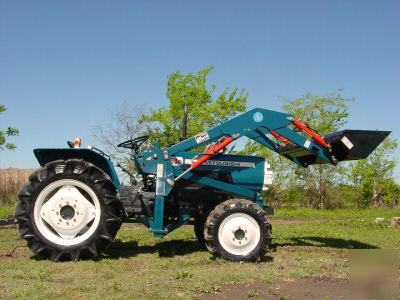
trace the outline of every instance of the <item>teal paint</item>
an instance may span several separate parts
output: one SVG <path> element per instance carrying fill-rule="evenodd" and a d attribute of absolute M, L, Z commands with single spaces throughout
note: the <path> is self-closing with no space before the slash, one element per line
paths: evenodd
<path fill-rule="evenodd" d="M 109 160 L 107 161 L 109 165 L 110 175 L 113 182 L 117 189 L 118 189 L 119 185 L 120 187 L 120 182 L 113 163 L 111 160 Z"/>
<path fill-rule="evenodd" d="M 151 231 L 152 231 L 153 235 L 158 236 L 163 236 L 169 232 L 164 228 L 164 197 L 160 196 L 156 196 L 154 206 L 154 217 L 148 219 Z"/>

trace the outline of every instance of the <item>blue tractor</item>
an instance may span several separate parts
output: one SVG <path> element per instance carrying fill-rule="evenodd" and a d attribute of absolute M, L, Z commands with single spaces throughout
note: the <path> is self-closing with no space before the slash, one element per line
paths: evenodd
<path fill-rule="evenodd" d="M 149 136 L 143 136 L 123 142 L 117 146 L 130 149 L 137 174 L 134 178 L 132 185 L 121 185 L 109 155 L 94 147 L 80 148 L 80 142 L 69 143 L 70 148 L 50 149 L 35 149 L 34 153 L 41 167 L 29 177 L 29 181 L 21 189 L 15 213 L 20 237 L 26 240 L 34 254 L 54 260 L 77 260 L 81 258 L 96 257 L 113 241 L 122 222 L 134 219 L 147 226 L 155 236 L 162 237 L 182 225 L 193 221 L 195 233 L 199 241 L 214 255 L 233 261 L 243 261 L 256 260 L 267 251 L 272 239 L 271 226 L 267 217 L 271 209 L 264 205 L 262 192 L 272 186 L 273 174 L 268 163 L 262 157 L 224 154 L 226 146 L 241 137 L 247 137 L 303 167 L 315 164 L 327 163 L 335 165 L 342 161 L 366 158 L 385 138 L 390 132 L 382 131 L 346 130 L 322 136 L 316 133 L 306 124 L 290 115 L 260 108 L 255 108 L 206 131 L 166 148 L 161 148 L 157 142 L 151 147 L 146 142 Z"/>

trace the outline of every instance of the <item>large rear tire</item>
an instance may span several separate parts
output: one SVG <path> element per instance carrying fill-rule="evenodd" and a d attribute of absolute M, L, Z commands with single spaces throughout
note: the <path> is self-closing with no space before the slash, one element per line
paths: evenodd
<path fill-rule="evenodd" d="M 121 204 L 117 196 L 117 191 L 109 176 L 96 166 L 83 160 L 72 159 L 51 162 L 31 175 L 28 182 L 22 188 L 19 194 L 19 200 L 15 212 L 20 237 L 27 240 L 29 247 L 35 255 L 53 260 L 77 260 L 81 258 L 95 258 L 113 241 L 121 224 L 122 216 Z"/>
<path fill-rule="evenodd" d="M 215 256 L 219 256 L 231 261 L 253 261 L 258 259 L 265 254 L 272 239 L 271 230 L 271 226 L 263 209 L 255 203 L 251 201 L 243 199 L 232 199 L 224 202 L 215 207 L 209 215 L 205 224 L 204 235 L 207 249 Z"/>

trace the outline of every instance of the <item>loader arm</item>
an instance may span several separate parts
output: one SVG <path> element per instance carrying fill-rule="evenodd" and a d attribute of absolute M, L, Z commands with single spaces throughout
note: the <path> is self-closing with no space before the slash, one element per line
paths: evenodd
<path fill-rule="evenodd" d="M 335 165 L 340 161 L 366 158 L 390 133 L 390 131 L 350 130 L 345 130 L 329 134 L 324 137 L 316 133 L 300 120 L 288 114 L 260 108 L 256 108 L 249 111 L 208 130 L 168 148 L 168 155 L 173 156 L 185 151 L 200 147 L 217 141 L 224 137 L 232 137 L 233 140 L 243 136 L 247 137 L 303 167 L 313 164 L 320 163 L 327 163 Z"/>
<path fill-rule="evenodd" d="M 260 108 L 256 108 L 227 121 L 217 126 L 168 148 L 168 152 L 169 156 L 173 156 L 185 151 L 200 147 L 210 143 L 215 142 L 225 136 L 234 136 L 238 137 L 245 136 L 261 144 L 271 150 L 284 156 L 299 165 L 305 167 L 310 163 L 299 158 L 286 153 L 283 145 L 281 139 L 274 137 L 271 132 L 290 141 L 291 145 L 303 151 L 315 161 L 320 161 L 333 164 L 332 157 L 328 155 L 327 149 L 323 147 L 311 139 L 306 138 L 292 128 L 293 124 L 292 120 L 293 116 L 283 113 Z"/>
<path fill-rule="evenodd" d="M 335 165 L 341 161 L 366 158 L 385 138 L 390 132 L 384 131 L 346 130 L 329 134 L 325 137 L 318 134 L 301 121 L 288 114 L 260 108 L 255 108 L 195 136 L 185 140 L 164 150 L 162 156 L 167 161 L 175 157 L 188 156 L 189 151 L 207 145 L 206 150 L 191 157 L 192 162 L 190 167 L 174 167 L 169 162 L 164 165 L 162 172 L 157 177 L 158 195 L 168 195 L 175 183 L 182 178 L 195 182 L 200 182 L 205 185 L 231 192 L 234 194 L 255 200 L 262 206 L 260 192 L 247 190 L 228 183 L 222 183 L 218 180 L 207 178 L 200 179 L 200 177 L 192 172 L 208 160 L 214 157 L 218 160 L 218 155 L 230 143 L 243 136 L 247 137 L 303 167 L 307 167 L 312 164 L 326 163 Z"/>

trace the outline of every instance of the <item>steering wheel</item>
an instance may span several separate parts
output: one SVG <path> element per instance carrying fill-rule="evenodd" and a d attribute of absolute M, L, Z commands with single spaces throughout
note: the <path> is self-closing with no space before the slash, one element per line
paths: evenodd
<path fill-rule="evenodd" d="M 148 135 L 144 135 L 131 140 L 128 140 L 117 145 L 117 147 L 130 149 L 136 152 L 140 149 L 140 147 L 144 142 L 148 140 L 149 136 Z"/>

